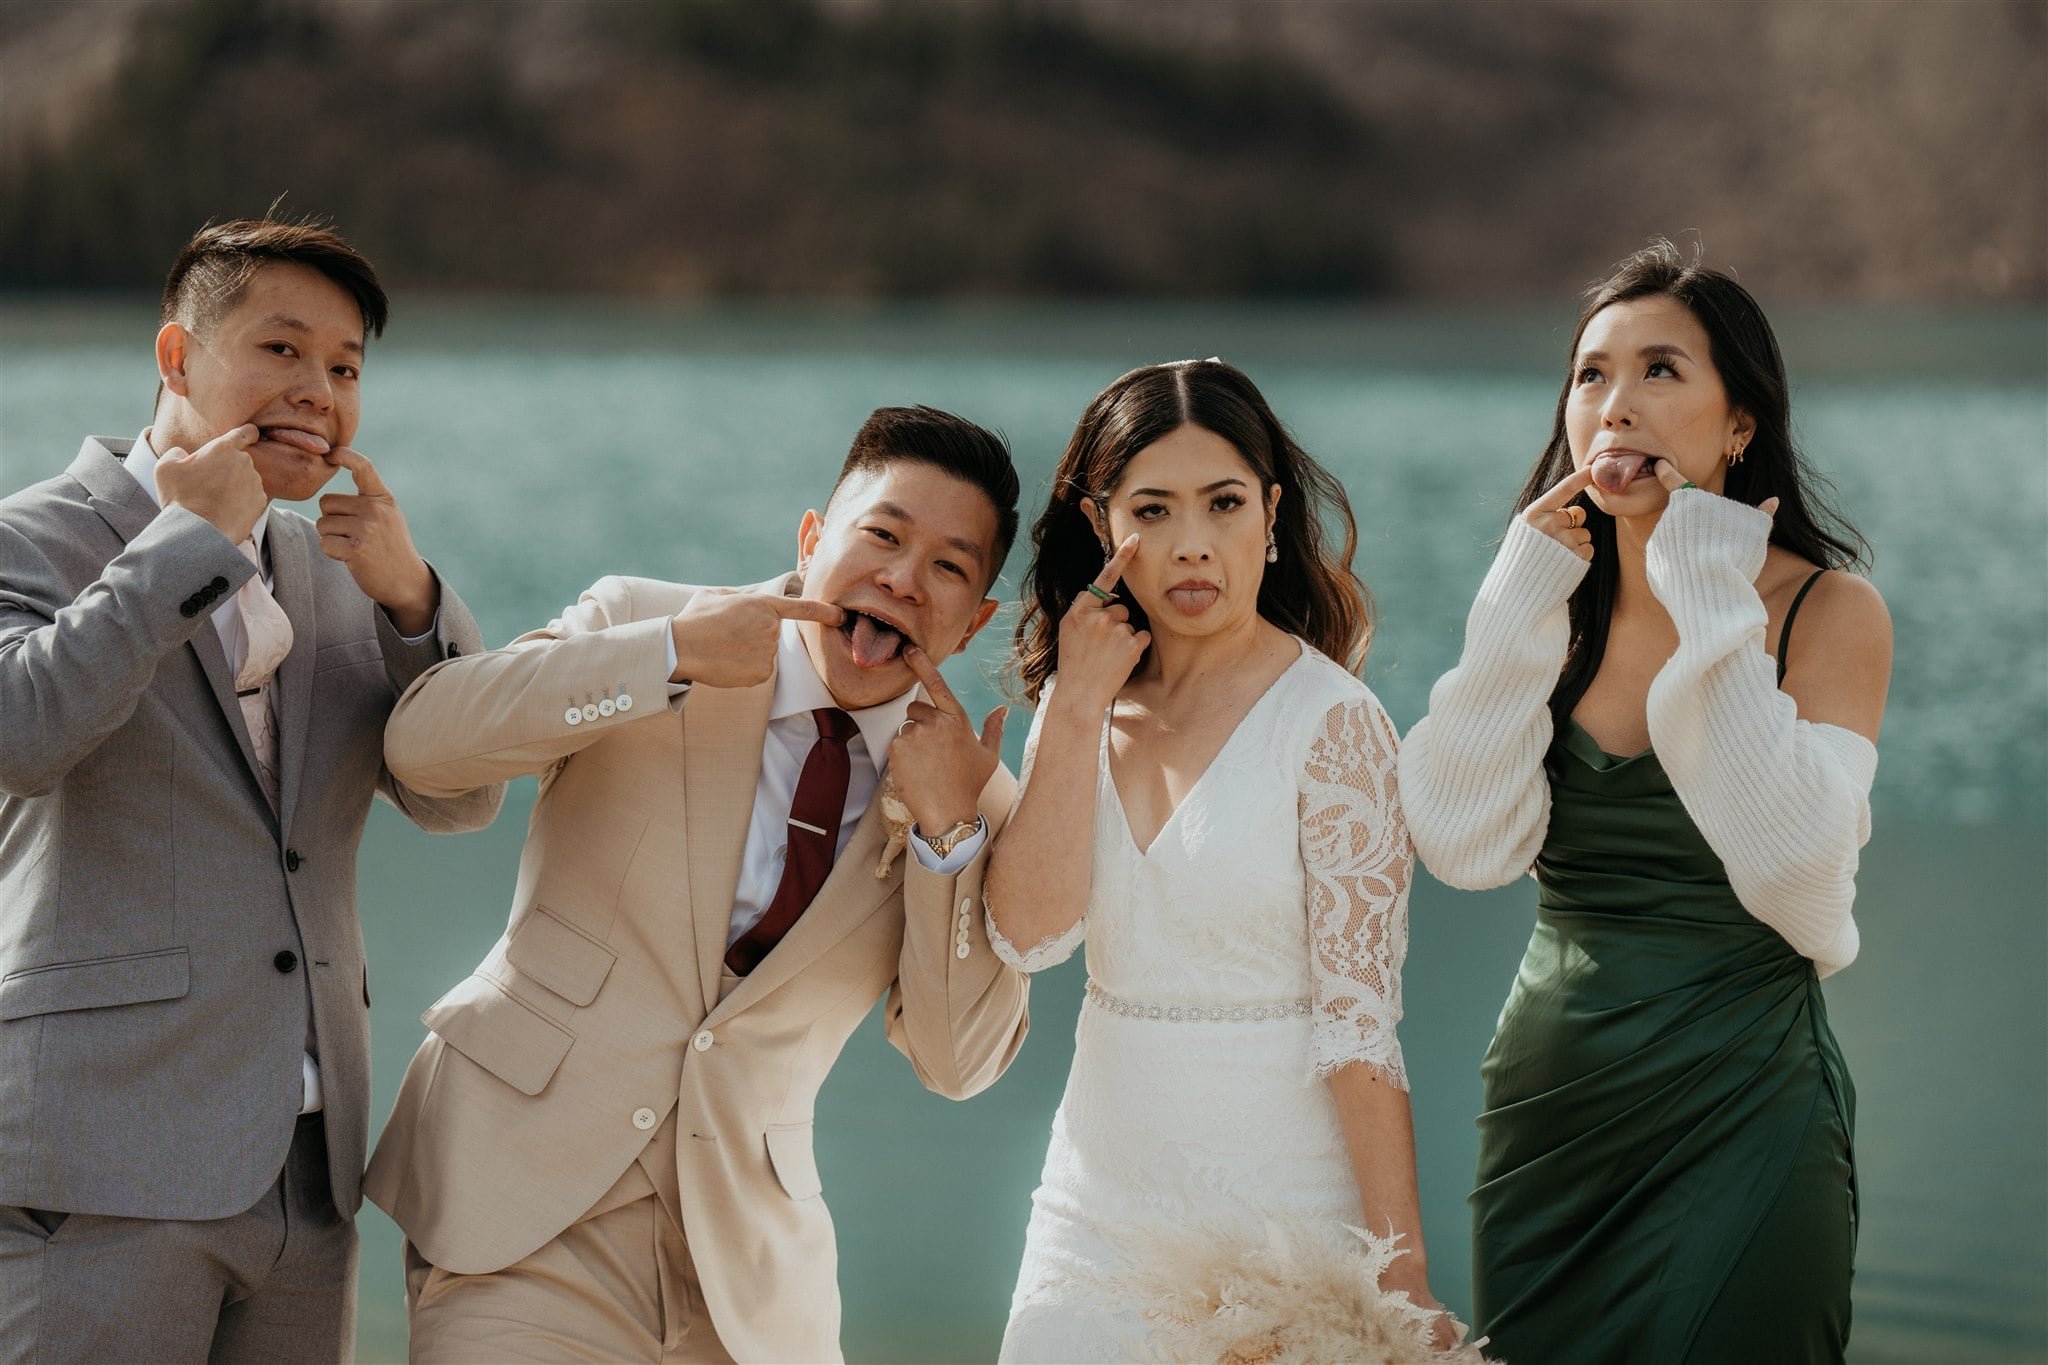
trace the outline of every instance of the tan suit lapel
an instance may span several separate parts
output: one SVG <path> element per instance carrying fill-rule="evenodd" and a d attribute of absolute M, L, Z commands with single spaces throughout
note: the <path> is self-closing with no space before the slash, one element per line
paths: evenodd
<path fill-rule="evenodd" d="M 703 1011 L 707 1012 L 717 1000 L 731 914 L 742 864 L 774 689 L 772 679 L 747 689 L 694 688 L 681 705 L 686 749 L 685 817 L 689 855 L 689 885 Z"/>
<path fill-rule="evenodd" d="M 271 564 L 273 596 L 291 622 L 294 644 L 276 672 L 279 737 L 280 828 L 289 832 L 306 760 L 315 661 L 318 639 L 308 546 L 298 527 L 284 517 L 270 517 L 266 538 Z M 240 707 L 234 708 L 239 721 Z"/>
<path fill-rule="evenodd" d="M 882 817 L 880 795 L 875 796 L 811 905 L 773 950 L 713 1013 L 723 1018 L 744 1009 L 787 982 L 847 936 L 902 885 L 904 854 L 898 856 L 886 878 L 876 879 L 874 869 L 886 840 L 886 825 Z"/>

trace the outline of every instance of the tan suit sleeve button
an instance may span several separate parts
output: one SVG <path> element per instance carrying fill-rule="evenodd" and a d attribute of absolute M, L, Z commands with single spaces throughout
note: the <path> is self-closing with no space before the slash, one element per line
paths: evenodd
<path fill-rule="evenodd" d="M 956 946 L 955 955 L 957 959 L 966 959 L 970 954 L 970 948 L 968 944 L 964 943 L 960 943 Z"/>
<path fill-rule="evenodd" d="M 580 724 L 583 718 L 580 708 L 572 706 L 565 711 L 563 718 L 566 724 L 573 726 Z"/>
<path fill-rule="evenodd" d="M 617 709 L 615 703 L 608 698 L 600 700 L 597 704 L 597 709 L 600 717 L 608 718 L 614 715 Z"/>
<path fill-rule="evenodd" d="M 715 1040 L 712 1031 L 705 1030 L 697 1033 L 692 1040 L 692 1045 L 695 1050 L 702 1052 L 709 1050 L 713 1045 Z"/>
<path fill-rule="evenodd" d="M 651 1108 L 641 1107 L 634 1111 L 632 1117 L 633 1125 L 638 1129 L 645 1131 L 653 1128 L 659 1118 Z"/>
<path fill-rule="evenodd" d="M 593 703 L 586 703 L 581 709 L 582 718 L 586 721 L 596 721 L 599 717 L 599 708 Z"/>
<path fill-rule="evenodd" d="M 614 704 L 616 711 L 620 713 L 626 713 L 632 709 L 633 701 L 630 695 L 621 691 Z"/>

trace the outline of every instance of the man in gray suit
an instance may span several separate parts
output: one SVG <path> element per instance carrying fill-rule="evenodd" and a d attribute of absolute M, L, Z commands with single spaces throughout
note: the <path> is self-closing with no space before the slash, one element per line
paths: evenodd
<path fill-rule="evenodd" d="M 368 1129 L 368 984 L 355 898 L 355 857 L 372 795 L 381 794 L 430 831 L 481 828 L 500 808 L 502 786 L 446 800 L 410 793 L 381 764 L 385 717 L 408 684 L 437 661 L 482 649 L 474 619 L 417 552 L 393 496 L 352 441 L 366 337 L 381 333 L 387 304 L 370 263 L 324 226 L 247 220 L 203 229 L 183 250 L 167 282 L 155 356 L 162 383 L 152 425 L 133 441 L 89 438 L 66 473 L 0 501 L 0 1361 L 348 1359 L 352 1355 L 356 1240 L 353 1225 Z M 311 497 L 343 468 L 356 491 L 323 496 L 318 524 L 270 503 Z"/>

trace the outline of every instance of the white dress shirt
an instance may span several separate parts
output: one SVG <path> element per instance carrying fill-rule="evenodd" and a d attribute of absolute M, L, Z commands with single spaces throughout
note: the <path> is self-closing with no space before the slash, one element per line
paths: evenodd
<path fill-rule="evenodd" d="M 762 918 L 779 885 L 788 853 L 788 821 L 801 771 L 818 736 L 813 710 L 837 705 L 813 665 L 795 621 L 783 621 L 779 634 L 773 695 L 755 796 L 727 937 L 728 948 Z M 848 712 L 858 731 L 848 743 L 851 774 L 834 857 L 842 852 L 879 788 L 890 748 L 918 690 L 914 687 L 887 703 Z M 907 847 L 924 868 L 948 876 L 969 865 L 987 840 L 985 827 L 962 841 L 943 861 L 919 838 L 912 836 Z M 672 693 L 685 692 L 689 684 L 671 684 Z M 676 667 L 670 636 L 670 672 Z"/>

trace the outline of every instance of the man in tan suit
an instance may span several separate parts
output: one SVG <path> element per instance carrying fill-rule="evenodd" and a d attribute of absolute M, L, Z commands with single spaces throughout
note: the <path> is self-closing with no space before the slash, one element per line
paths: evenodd
<path fill-rule="evenodd" d="M 449 795 L 530 772 L 542 777 L 507 931 L 476 971 L 424 1014 L 428 1029 L 366 1176 L 365 1192 L 405 1230 L 413 1360 L 838 1360 L 836 1243 L 811 1149 L 814 1097 L 852 1030 L 885 992 L 888 1035 L 932 1091 L 963 1099 L 993 1083 L 1027 1031 L 1027 981 L 990 952 L 979 897 L 988 842 L 1007 814 L 1016 783 L 1000 764 L 1001 708 L 977 732 L 933 664 L 961 650 L 997 607 L 989 594 L 1016 531 L 1018 478 L 999 437 L 928 407 L 877 410 L 858 434 L 824 511 L 802 516 L 797 574 L 737 591 L 613 577 L 600 581 L 556 621 L 496 652 L 451 661 L 423 676 L 392 713 L 386 761 L 414 791 Z M 911 821 L 903 855 L 885 817 L 898 804 Z"/>

